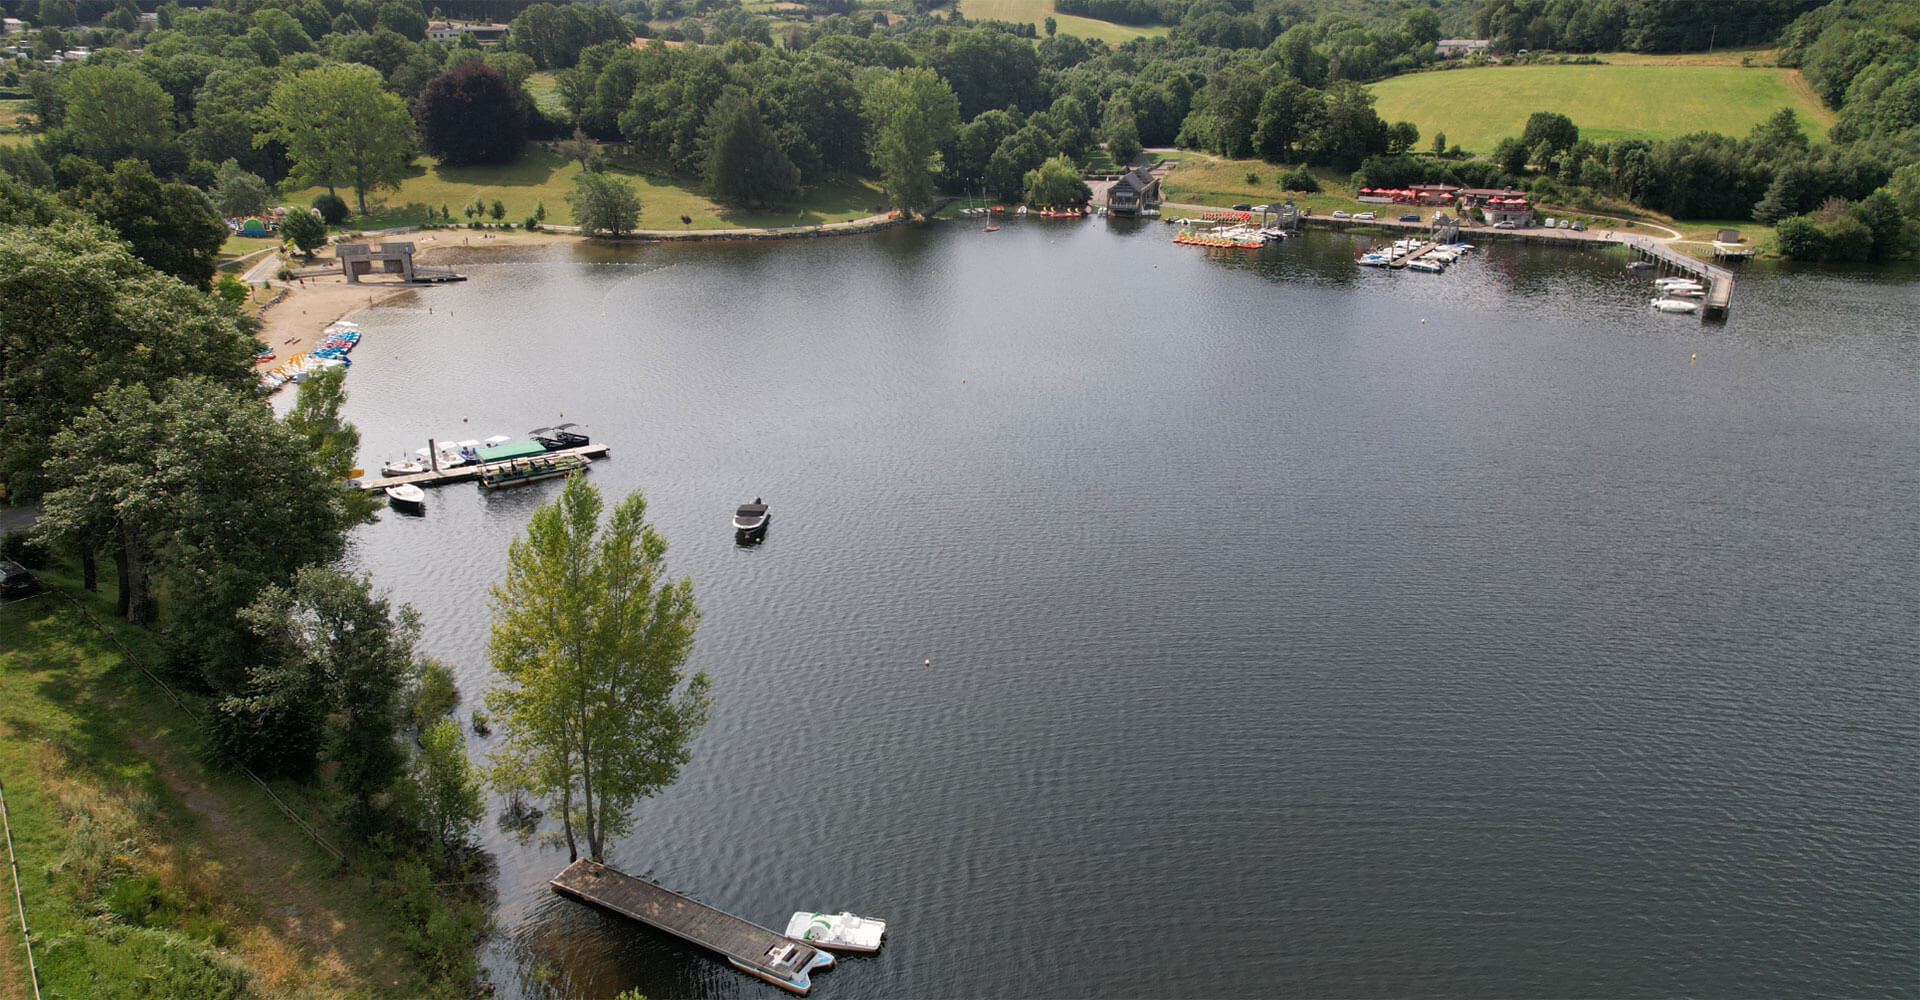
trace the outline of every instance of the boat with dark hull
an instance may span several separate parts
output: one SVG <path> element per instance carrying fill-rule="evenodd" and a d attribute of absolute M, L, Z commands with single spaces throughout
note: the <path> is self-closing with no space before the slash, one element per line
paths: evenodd
<path fill-rule="evenodd" d="M 481 470 L 479 480 L 483 489 L 497 489 L 528 484 L 554 478 L 562 478 L 585 470 L 590 463 L 586 457 L 574 455 L 555 455 L 544 457 L 522 458 L 487 466 Z"/>
<path fill-rule="evenodd" d="M 767 506 L 759 497 L 753 503 L 740 505 L 733 519 L 733 523 L 736 539 L 745 542 L 756 542 L 763 539 L 770 520 L 770 514 Z"/>

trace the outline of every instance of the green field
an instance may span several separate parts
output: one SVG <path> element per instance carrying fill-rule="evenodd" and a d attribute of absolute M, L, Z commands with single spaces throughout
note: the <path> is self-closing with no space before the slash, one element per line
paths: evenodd
<path fill-rule="evenodd" d="M 996 20 L 1014 23 L 1031 23 L 1043 29 L 1045 19 L 1050 16 L 1056 19 L 1057 32 L 1119 45 L 1133 38 L 1163 35 L 1169 30 L 1164 26 L 1134 27 L 1081 17 L 1055 13 L 1053 0 L 960 0 L 960 9 L 968 20 Z"/>
<path fill-rule="evenodd" d="M 519 159 L 505 166 L 442 168 L 423 158 L 399 190 L 369 195 L 370 216 L 353 216 L 345 226 L 354 229 L 377 229 L 424 223 L 428 209 L 449 208 L 456 224 L 467 222 L 463 208 L 477 196 L 489 205 L 497 198 L 506 206 L 504 221 L 518 225 L 544 203 L 549 224 L 571 224 L 570 210 L 564 198 L 580 171 L 579 165 L 542 148 L 532 147 Z M 609 173 L 633 185 L 643 208 L 638 225 L 643 229 L 714 229 L 800 226 L 855 219 L 870 215 L 885 196 L 869 182 L 850 180 L 826 184 L 808 192 L 801 204 L 782 211 L 747 212 L 725 208 L 682 185 L 674 178 L 643 173 L 616 156 Z M 311 188 L 286 194 L 287 205 L 307 206 L 323 189 Z M 342 188 L 338 193 L 353 205 L 352 191 Z M 682 215 L 693 221 L 682 224 Z"/>
<path fill-rule="evenodd" d="M 1796 70 L 1731 66 L 1656 65 L 1597 65 L 1593 66 L 1499 66 L 1406 75 L 1371 84 L 1380 116 L 1387 121 L 1411 121 L 1421 130 L 1423 149 L 1437 131 L 1473 154 L 1489 155 L 1502 138 L 1520 135 L 1529 115 L 1539 110 L 1567 114 L 1579 128 L 1582 138 L 1604 141 L 1624 137 L 1662 139 L 1706 130 L 1740 138 L 1781 107 L 1793 108 L 1811 136 L 1822 134 L 1835 118 L 1806 89 Z"/>

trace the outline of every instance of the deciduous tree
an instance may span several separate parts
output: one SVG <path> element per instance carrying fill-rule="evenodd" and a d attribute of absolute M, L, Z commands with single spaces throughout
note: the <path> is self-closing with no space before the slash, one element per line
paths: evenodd
<path fill-rule="evenodd" d="M 575 223 L 589 235 L 602 232 L 621 237 L 637 227 L 641 206 L 632 186 L 601 173 L 584 172 L 576 177 L 574 189 L 565 196 L 570 206 Z"/>
<path fill-rule="evenodd" d="M 297 183 L 326 186 L 330 194 L 343 184 L 354 189 L 362 215 L 367 212 L 366 196 L 370 190 L 397 189 L 411 162 L 413 122 L 400 98 L 384 90 L 378 73 L 363 66 L 322 66 L 281 81 L 261 116 L 266 128 L 255 140 L 260 144 L 276 138 L 286 144 Z"/>
<path fill-rule="evenodd" d="M 1086 204 L 1091 196 L 1091 191 L 1070 159 L 1063 155 L 1051 158 L 1025 175 L 1026 199 L 1030 204 L 1055 208 L 1076 207 Z"/>
<path fill-rule="evenodd" d="M 209 288 L 218 254 L 230 232 L 200 189 L 179 182 L 162 183 L 144 163 L 129 158 L 116 164 L 111 172 L 90 172 L 67 195 L 77 206 L 88 211 L 114 229 L 130 245 L 135 255 L 150 266 L 203 290 Z"/>
<path fill-rule="evenodd" d="M 502 749 L 493 759 L 492 781 L 499 787 L 555 798 L 571 856 L 578 858 L 582 839 L 589 857 L 602 859 L 611 840 L 630 828 L 632 805 L 671 783 L 689 757 L 688 742 L 707 720 L 709 683 L 704 673 L 682 677 L 699 617 L 689 580 L 668 581 L 665 566 L 666 541 L 645 520 L 645 501 L 637 491 L 618 503 L 603 526 L 600 493 L 583 477 L 574 477 L 557 500 L 534 511 L 525 536 L 511 544 L 507 577 L 493 588 L 490 662 L 504 682 L 487 693 L 487 704 L 500 723 Z"/>
<path fill-rule="evenodd" d="M 958 119 L 958 103 L 952 89 L 933 70 L 922 67 L 907 67 L 878 79 L 867 92 L 865 106 L 874 130 L 870 152 L 892 205 L 907 212 L 930 204 L 934 193 L 934 175 L 939 166 L 938 150 L 951 139 Z"/>
<path fill-rule="evenodd" d="M 430 79 L 412 106 L 419 125 L 423 147 L 448 165 L 491 164 L 508 162 L 518 156 L 525 142 L 527 109 L 518 92 L 498 70 L 479 60 L 467 60 Z"/>
<path fill-rule="evenodd" d="M 281 224 L 281 231 L 290 240 L 300 252 L 310 258 L 316 250 L 325 245 L 328 237 L 327 224 L 310 210 L 295 208 L 290 210 Z"/>

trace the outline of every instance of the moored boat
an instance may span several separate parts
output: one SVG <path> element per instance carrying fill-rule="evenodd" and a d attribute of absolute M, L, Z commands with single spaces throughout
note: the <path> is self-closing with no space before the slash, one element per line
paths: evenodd
<path fill-rule="evenodd" d="M 482 467 L 479 482 L 484 489 L 495 489 L 521 485 L 556 478 L 566 477 L 583 470 L 589 465 L 589 460 L 582 456 L 572 455 L 558 455 L 529 458 L 521 458 Z"/>
<path fill-rule="evenodd" d="M 758 496 L 753 503 L 739 505 L 733 520 L 733 526 L 737 538 L 743 540 L 757 540 L 763 537 L 770 520 L 770 514 L 767 506 Z"/>
<path fill-rule="evenodd" d="M 406 511 L 419 512 L 423 510 L 425 493 L 419 486 L 411 483 L 404 483 L 385 488 L 385 492 L 390 501 L 395 507 Z"/>
<path fill-rule="evenodd" d="M 1700 307 L 1700 303 L 1684 299 L 1662 297 L 1651 299 L 1651 307 L 1659 311 L 1670 313 L 1689 313 L 1697 311 Z"/>
<path fill-rule="evenodd" d="M 793 914 L 785 930 L 787 937 L 820 947 L 841 951 L 870 953 L 879 950 L 886 925 L 884 921 L 861 917 L 850 912 L 834 914 L 801 911 Z"/>

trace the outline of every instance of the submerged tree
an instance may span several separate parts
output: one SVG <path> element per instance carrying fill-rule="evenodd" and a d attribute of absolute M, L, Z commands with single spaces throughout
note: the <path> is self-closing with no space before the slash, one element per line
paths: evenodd
<path fill-rule="evenodd" d="M 525 536 L 511 544 L 507 577 L 493 588 L 493 628 L 488 655 L 505 683 L 487 692 L 486 703 L 501 724 L 503 747 L 493 758 L 492 783 L 501 790 L 555 798 L 571 857 L 579 858 L 582 838 L 589 858 L 602 859 L 609 841 L 630 829 L 632 805 L 669 785 L 690 756 L 688 744 L 708 718 L 710 684 L 704 673 L 682 677 L 699 617 L 689 580 L 669 581 L 665 576 L 666 541 L 645 520 L 645 500 L 637 491 L 618 504 L 603 528 L 601 495 L 584 477 L 574 477 L 557 500 L 535 511 Z"/>

